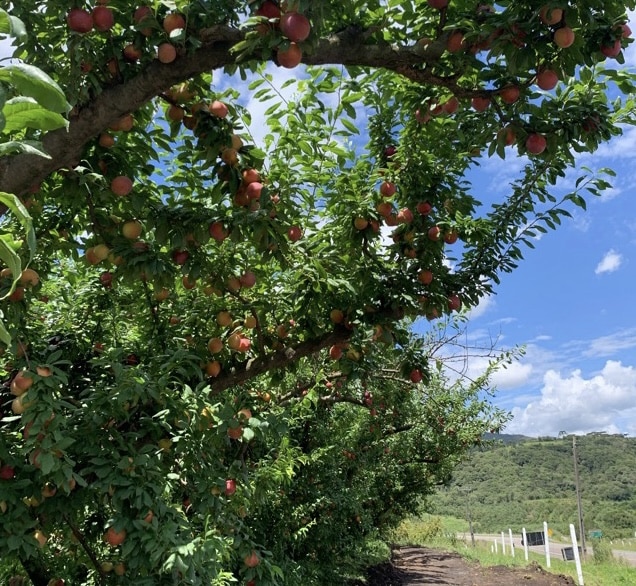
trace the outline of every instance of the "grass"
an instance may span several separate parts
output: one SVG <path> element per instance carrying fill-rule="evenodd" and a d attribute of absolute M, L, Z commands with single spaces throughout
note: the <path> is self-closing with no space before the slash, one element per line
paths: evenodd
<path fill-rule="evenodd" d="M 455 551 L 466 558 L 478 562 L 484 566 L 494 566 L 498 565 L 524 567 L 533 560 L 546 570 L 545 556 L 529 552 L 529 562 L 525 561 L 523 549 L 517 548 L 515 557 L 493 552 L 489 543 L 477 542 L 475 549 L 465 541 L 457 537 L 457 533 L 464 533 L 468 531 L 466 522 L 458 519 L 429 516 L 418 518 L 411 518 L 404 522 L 396 531 L 392 538 L 397 545 L 419 545 Z M 599 562 L 591 557 L 583 562 L 583 578 L 586 586 L 630 586 L 636 583 L 636 567 L 630 566 L 623 561 L 612 558 Z M 552 557 L 550 572 L 572 576 L 577 584 L 578 583 L 575 563 L 563 561 Z M 613 540 L 611 547 L 618 549 L 629 549 L 625 539 L 625 548 L 620 540 Z"/>

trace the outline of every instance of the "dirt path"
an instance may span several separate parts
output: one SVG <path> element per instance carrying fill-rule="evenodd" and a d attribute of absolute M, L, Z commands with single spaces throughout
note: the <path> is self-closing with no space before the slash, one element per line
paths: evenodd
<path fill-rule="evenodd" d="M 419 547 L 404 547 L 394 550 L 393 562 L 371 569 L 369 576 L 368 586 L 421 586 L 425 585 L 468 586 L 575 586 L 575 581 L 569 577 L 547 573 L 537 563 L 532 563 L 523 569 L 514 569 L 502 566 L 483 568 L 476 563 L 468 562 L 457 554 Z"/>

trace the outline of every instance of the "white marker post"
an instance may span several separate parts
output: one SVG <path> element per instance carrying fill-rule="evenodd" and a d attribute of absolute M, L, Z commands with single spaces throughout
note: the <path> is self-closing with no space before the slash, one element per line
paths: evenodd
<path fill-rule="evenodd" d="M 506 554 L 506 550 L 504 533 L 502 530 L 501 534 L 502 552 L 503 556 L 504 555 Z"/>
<path fill-rule="evenodd" d="M 546 567 L 549 568 L 551 567 L 550 551 L 549 546 L 549 541 L 548 526 L 547 522 L 543 522 L 544 532 L 544 543 L 546 559 Z"/>
<path fill-rule="evenodd" d="M 584 583 L 580 558 L 579 554 L 578 543 L 575 529 L 573 524 L 570 524 L 570 534 L 572 543 L 575 562 L 577 571 L 578 581 L 579 586 L 584 586 Z"/>
<path fill-rule="evenodd" d="M 498 542 L 496 537 L 494 540 L 494 549 L 496 554 L 498 554 Z"/>
<path fill-rule="evenodd" d="M 512 557 L 515 557 L 515 550 L 512 532 L 511 528 L 509 528 L 509 538 L 511 553 Z"/>
<path fill-rule="evenodd" d="M 522 529 L 523 541 L 524 549 L 525 561 L 528 561 L 529 557 L 528 549 L 527 536 L 525 527 L 523 528 Z"/>

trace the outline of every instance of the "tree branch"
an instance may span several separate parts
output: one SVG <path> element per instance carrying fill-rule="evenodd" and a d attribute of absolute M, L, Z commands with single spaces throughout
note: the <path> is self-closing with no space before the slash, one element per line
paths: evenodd
<path fill-rule="evenodd" d="M 71 118 L 69 128 L 48 132 L 43 139 L 44 148 L 51 156 L 50 160 L 27 153 L 0 160 L 0 191 L 21 195 L 44 179 L 55 170 L 75 165 L 82 157 L 85 145 L 123 115 L 135 111 L 167 88 L 204 72 L 217 69 L 236 61 L 231 48 L 245 37 L 243 31 L 220 25 L 202 31 L 200 36 L 203 46 L 191 54 L 179 56 L 172 64 L 163 64 L 155 60 L 132 79 L 106 89 Z M 319 41 L 313 53 L 304 55 L 303 62 L 308 65 L 336 64 L 390 69 L 418 83 L 447 86 L 459 96 L 467 95 L 467 90 L 458 87 L 453 79 L 445 79 L 434 76 L 428 66 L 440 57 L 436 51 L 420 53 L 410 48 L 398 48 L 385 43 L 369 44 L 365 30 L 349 28 Z M 263 60 L 274 60 L 274 53 L 263 56 Z"/>

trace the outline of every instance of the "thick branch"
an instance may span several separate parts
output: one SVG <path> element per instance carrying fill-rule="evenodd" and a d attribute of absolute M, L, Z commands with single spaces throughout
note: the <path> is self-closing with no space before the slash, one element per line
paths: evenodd
<path fill-rule="evenodd" d="M 44 179 L 53 171 L 76 164 L 81 159 L 86 144 L 120 117 L 136 110 L 169 87 L 207 71 L 220 68 L 235 61 L 231 48 L 244 37 L 241 31 L 226 26 L 215 26 L 202 32 L 200 36 L 203 46 L 191 54 L 182 56 L 169 65 L 154 61 L 135 77 L 118 85 L 106 89 L 71 119 L 68 130 L 62 129 L 48 133 L 43 140 L 46 151 L 52 155 L 51 159 L 25 154 L 19 155 L 0 161 L 0 191 L 21 194 Z M 409 48 L 396 48 L 384 43 L 369 44 L 365 31 L 358 29 L 347 29 L 318 42 L 316 50 L 304 56 L 303 62 L 309 65 L 338 64 L 390 69 L 418 83 L 448 86 L 460 95 L 466 93 L 455 86 L 455 81 L 436 78 L 422 64 L 437 60 L 437 53 L 420 54 Z M 273 54 L 264 59 L 274 59 Z"/>
<path fill-rule="evenodd" d="M 351 337 L 352 332 L 343 328 L 326 334 L 318 338 L 303 342 L 293 348 L 286 348 L 268 356 L 263 356 L 247 362 L 226 373 L 221 373 L 210 385 L 212 392 L 220 392 L 232 386 L 240 384 L 266 372 L 284 368 L 302 358 L 310 356 L 327 347 L 344 342 Z"/>

